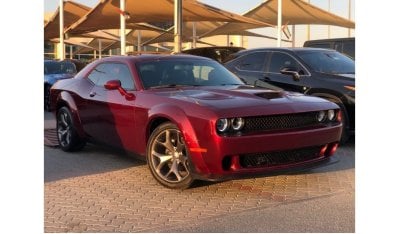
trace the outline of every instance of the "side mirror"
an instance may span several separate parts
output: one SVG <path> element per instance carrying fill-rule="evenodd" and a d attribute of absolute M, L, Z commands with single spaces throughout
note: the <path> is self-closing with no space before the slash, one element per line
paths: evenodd
<path fill-rule="evenodd" d="M 120 80 L 111 80 L 105 83 L 107 84 L 104 84 L 104 87 L 108 90 L 116 90 L 120 88 L 121 87 L 121 83 Z"/>
<path fill-rule="evenodd" d="M 280 70 L 281 73 L 286 75 L 290 75 L 292 76 L 294 81 L 300 81 L 300 75 L 296 68 L 292 67 L 285 67 Z"/>

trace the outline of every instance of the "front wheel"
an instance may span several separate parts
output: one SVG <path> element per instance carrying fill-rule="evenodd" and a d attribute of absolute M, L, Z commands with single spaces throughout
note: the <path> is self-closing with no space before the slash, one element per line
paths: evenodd
<path fill-rule="evenodd" d="M 151 135 L 148 143 L 146 156 L 149 167 L 152 174 L 157 181 L 168 188 L 179 189 L 184 189 L 190 187 L 193 182 L 193 179 L 190 171 L 189 160 L 188 161 L 189 155 L 188 150 L 181 132 L 176 125 L 169 123 L 164 123 L 155 129 Z"/>
<path fill-rule="evenodd" d="M 85 146 L 86 142 L 80 138 L 76 131 L 76 130 L 75 126 L 73 122 L 73 118 L 71 113 L 67 107 L 63 107 L 58 110 L 57 115 L 57 135 L 60 148 L 64 151 L 76 151 L 81 149 Z"/>

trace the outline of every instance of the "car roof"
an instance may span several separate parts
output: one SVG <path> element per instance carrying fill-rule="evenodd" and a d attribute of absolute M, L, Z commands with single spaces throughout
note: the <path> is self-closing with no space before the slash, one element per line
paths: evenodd
<path fill-rule="evenodd" d="M 214 61 L 212 60 L 204 57 L 185 54 L 140 54 L 142 55 L 128 56 L 115 56 L 107 57 L 100 60 L 103 61 L 121 61 L 121 60 L 133 62 L 142 62 L 146 61 L 163 60 L 185 59 L 196 60 L 205 60 Z"/>
<path fill-rule="evenodd" d="M 307 47 L 263 47 L 261 48 L 256 48 L 244 50 L 238 52 L 235 54 L 243 54 L 252 52 L 263 51 L 284 51 L 288 52 L 305 51 L 336 51 L 332 49 L 319 48 Z"/>
<path fill-rule="evenodd" d="M 355 37 L 348 37 L 346 38 L 337 38 L 321 39 L 311 40 L 305 41 L 305 43 L 314 42 L 329 42 L 344 41 L 355 41 Z"/>

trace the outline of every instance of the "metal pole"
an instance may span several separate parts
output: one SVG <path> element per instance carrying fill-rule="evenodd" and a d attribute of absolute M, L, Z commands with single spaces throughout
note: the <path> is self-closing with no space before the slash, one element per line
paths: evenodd
<path fill-rule="evenodd" d="M 137 51 L 140 52 L 142 51 L 141 44 L 141 30 L 138 30 L 137 41 Z"/>
<path fill-rule="evenodd" d="M 122 13 L 120 15 L 120 31 L 121 51 L 121 55 L 126 55 L 126 36 L 125 32 L 126 26 L 125 17 L 124 12 L 125 14 L 125 9 L 126 3 L 125 5 L 125 0 L 120 0 L 120 9 Z"/>
<path fill-rule="evenodd" d="M 331 30 L 329 29 L 331 29 L 329 24 L 328 26 L 328 39 L 331 38 Z M 328 0 L 328 12 L 332 11 L 331 10 L 331 0 Z"/>
<path fill-rule="evenodd" d="M 277 26 L 277 47 L 281 47 L 281 37 L 282 21 L 282 0 L 278 0 L 278 14 L 277 18 L 278 16 L 277 23 L 278 23 Z"/>
<path fill-rule="evenodd" d="M 197 44 L 196 46 L 197 40 L 197 33 L 196 22 L 193 22 L 192 25 L 193 32 L 192 37 L 192 48 L 196 48 Z"/>
<path fill-rule="evenodd" d="M 348 13 L 348 17 L 350 21 L 351 19 L 351 0 L 349 0 Z M 348 37 L 352 36 L 351 35 L 351 30 L 352 29 L 348 28 Z"/>
<path fill-rule="evenodd" d="M 295 31 L 296 33 L 295 29 L 295 25 L 293 23 L 292 28 L 292 47 L 296 47 L 295 38 L 296 40 L 295 35 Z"/>
<path fill-rule="evenodd" d="M 98 39 L 99 49 L 99 59 L 103 58 L 102 57 L 102 40 L 100 39 Z"/>
<path fill-rule="evenodd" d="M 73 46 L 71 45 L 69 46 L 70 52 L 69 51 L 70 54 L 70 59 L 73 59 Z"/>
<path fill-rule="evenodd" d="M 59 59 L 64 60 L 65 58 L 65 53 L 64 36 L 64 7 L 63 0 L 60 0 L 59 3 L 59 35 L 60 47 L 60 52 Z"/>
<path fill-rule="evenodd" d="M 179 53 L 181 52 L 182 47 L 181 43 L 182 27 L 182 0 L 174 0 L 174 52 Z"/>
<path fill-rule="evenodd" d="M 310 40 L 310 34 L 311 36 L 310 30 L 310 26 L 308 23 L 307 28 L 307 40 Z M 308 0 L 308 3 L 310 3 L 310 0 Z"/>

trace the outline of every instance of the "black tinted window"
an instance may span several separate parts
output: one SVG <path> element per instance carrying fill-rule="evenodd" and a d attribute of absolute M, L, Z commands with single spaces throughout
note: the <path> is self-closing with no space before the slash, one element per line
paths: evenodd
<path fill-rule="evenodd" d="M 45 62 L 44 65 L 44 73 L 47 74 L 74 74 L 77 72 L 74 64 L 73 63 L 61 61 L 62 62 L 55 61 L 51 61 L 49 62 Z"/>
<path fill-rule="evenodd" d="M 355 57 L 355 42 L 353 41 L 347 41 L 343 43 L 343 53 L 349 56 L 354 59 Z"/>
<path fill-rule="evenodd" d="M 338 52 L 334 51 L 330 51 L 301 51 L 297 52 L 298 56 L 315 71 L 333 74 L 355 74 L 355 69 L 354 60 Z"/>
<path fill-rule="evenodd" d="M 289 55 L 284 53 L 274 52 L 271 58 L 269 67 L 268 72 L 280 73 L 280 70 L 283 68 L 287 67 L 294 68 L 297 70 L 299 70 L 299 65 L 295 59 Z"/>
<path fill-rule="evenodd" d="M 306 46 L 306 47 L 321 48 L 325 48 L 329 49 L 331 47 L 329 43 L 314 43 L 316 44 L 311 43 L 307 45 Z"/>
<path fill-rule="evenodd" d="M 135 87 L 134 86 L 133 80 L 129 69 L 126 65 L 117 63 L 104 63 L 99 65 L 89 74 L 88 78 L 94 83 L 99 86 L 104 86 L 104 84 L 111 80 L 120 80 L 122 88 L 123 88 L 127 90 L 131 90 Z"/>
<path fill-rule="evenodd" d="M 245 55 L 241 60 L 238 66 L 238 68 L 241 70 L 254 71 L 262 71 L 262 70 L 264 66 L 267 53 L 268 52 L 257 52 L 246 55 Z"/>

